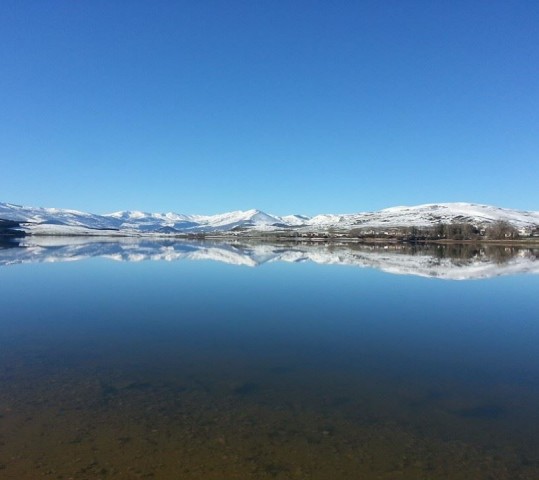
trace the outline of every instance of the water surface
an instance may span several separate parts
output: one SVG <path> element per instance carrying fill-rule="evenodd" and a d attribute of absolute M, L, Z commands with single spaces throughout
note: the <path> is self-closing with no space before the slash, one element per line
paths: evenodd
<path fill-rule="evenodd" d="M 187 244 L 171 242 L 83 242 L 57 239 L 53 242 L 31 242 L 0 250 L 0 477 L 10 479 L 180 479 L 335 479 L 539 479 L 539 276 L 522 273 L 537 271 L 534 250 L 491 252 L 463 248 L 456 252 L 379 247 Z M 207 260 L 216 256 L 228 263 Z"/>

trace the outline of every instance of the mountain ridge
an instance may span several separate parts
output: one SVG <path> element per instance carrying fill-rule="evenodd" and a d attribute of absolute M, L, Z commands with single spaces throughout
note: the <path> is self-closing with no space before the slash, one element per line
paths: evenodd
<path fill-rule="evenodd" d="M 141 235 L 238 234 L 245 232 L 277 232 L 281 231 L 305 233 L 349 232 L 355 230 L 384 232 L 390 230 L 456 224 L 467 224 L 478 230 L 484 229 L 498 222 L 504 222 L 523 235 L 530 235 L 539 229 L 539 212 L 510 209 L 487 205 L 463 202 L 445 203 L 434 203 L 412 206 L 395 206 L 372 212 L 363 212 L 348 214 L 321 214 L 311 217 L 300 215 L 277 216 L 257 209 L 232 211 L 214 215 L 185 214 L 172 212 L 162 213 L 152 213 L 140 211 L 119 211 L 101 215 L 69 209 L 30 207 L 0 202 L 0 220 L 19 223 L 18 229 L 26 234 L 32 235 L 108 235 L 137 236 Z"/>

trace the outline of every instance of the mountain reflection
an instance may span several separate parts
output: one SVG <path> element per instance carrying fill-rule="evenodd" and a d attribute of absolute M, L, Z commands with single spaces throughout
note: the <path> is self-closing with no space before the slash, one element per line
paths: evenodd
<path fill-rule="evenodd" d="M 271 262 L 311 262 L 319 264 L 345 265 L 378 269 L 385 272 L 455 280 L 476 279 L 512 274 L 539 273 L 539 248 L 504 247 L 488 245 L 423 245 L 335 243 L 254 243 L 242 241 L 193 241 L 102 238 L 58 237 L 28 237 L 20 239 L 13 239 L 0 242 L 0 266 L 16 264 L 81 260 L 93 257 L 101 257 L 119 261 L 163 260 L 169 261 L 188 260 L 209 260 L 230 264 L 254 267 Z"/>

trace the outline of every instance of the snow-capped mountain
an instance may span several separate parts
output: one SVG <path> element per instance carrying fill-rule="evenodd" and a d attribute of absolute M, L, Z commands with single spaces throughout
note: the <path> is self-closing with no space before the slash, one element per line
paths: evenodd
<path fill-rule="evenodd" d="M 5 203 L 0 203 L 0 220 L 7 220 L 20 223 L 20 228 L 29 234 L 48 235 L 133 235 L 156 234 L 204 233 L 234 230 L 238 228 L 249 228 L 259 230 L 273 229 L 281 227 L 287 227 L 289 223 L 276 216 L 272 216 L 258 210 L 237 211 L 210 216 L 177 214 L 172 212 L 166 213 L 149 213 L 138 211 L 123 211 L 102 215 L 98 215 L 72 210 L 65 210 L 53 208 L 44 208 L 26 207 Z"/>
<path fill-rule="evenodd" d="M 352 248 L 345 244 L 331 244 L 318 243 L 279 245 L 232 241 L 195 241 L 142 238 L 94 238 L 47 236 L 32 236 L 10 242 L 10 248 L 0 248 L 0 267 L 19 264 L 76 261 L 96 257 L 125 262 L 206 260 L 240 266 L 255 267 L 274 262 L 299 263 L 308 262 L 330 265 L 342 265 L 378 269 L 388 273 L 411 275 L 452 280 L 470 280 L 505 275 L 539 274 L 539 251 L 527 248 L 515 249 L 508 253 L 504 249 L 493 247 L 480 248 L 474 247 L 455 252 L 453 257 L 448 249 L 444 255 L 439 255 L 441 246 L 419 249 L 404 245 L 356 245 Z"/>
<path fill-rule="evenodd" d="M 0 202 L 0 229 L 8 222 L 14 222 L 18 224 L 17 228 L 28 234 L 41 235 L 117 235 L 126 236 L 192 234 L 207 234 L 229 232 L 253 232 L 292 231 L 322 233 L 330 230 L 346 232 L 355 229 L 373 229 L 380 230 L 404 227 L 423 227 L 454 223 L 468 223 L 480 229 L 499 221 L 507 222 L 522 233 L 530 232 L 539 228 L 539 211 L 520 211 L 485 205 L 466 203 L 445 203 L 394 207 L 374 212 L 367 212 L 352 214 L 326 214 L 309 217 L 298 215 L 276 216 L 257 210 L 237 211 L 209 216 L 172 213 L 149 213 L 138 211 L 124 211 L 101 215 L 63 209 L 26 207 Z"/>

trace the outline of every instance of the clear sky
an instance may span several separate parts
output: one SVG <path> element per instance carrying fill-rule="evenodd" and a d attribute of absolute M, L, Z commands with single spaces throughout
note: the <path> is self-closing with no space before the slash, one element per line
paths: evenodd
<path fill-rule="evenodd" d="M 539 211 L 539 2 L 522 0 L 452 1 L 204 0 L 106 0 L 54 1 L 2 0 L 0 7 L 0 200 L 27 205 L 63 207 L 103 213 L 123 209 L 211 214 L 230 210 L 257 208 L 276 214 L 345 213 L 432 202 L 466 201 Z"/>

